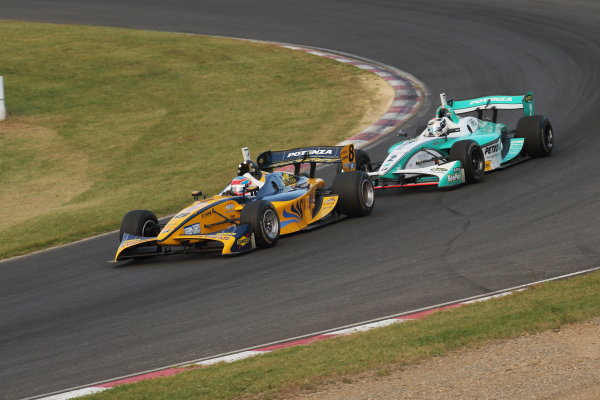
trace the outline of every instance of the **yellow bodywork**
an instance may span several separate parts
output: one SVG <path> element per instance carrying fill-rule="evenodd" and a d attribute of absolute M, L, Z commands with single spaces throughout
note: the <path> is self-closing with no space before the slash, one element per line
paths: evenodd
<path fill-rule="evenodd" d="M 337 203 L 338 196 L 334 194 L 323 196 L 322 206 L 314 216 L 313 211 L 316 204 L 316 190 L 325 186 L 325 182 L 319 178 L 309 178 L 310 189 L 303 195 L 294 199 L 286 201 L 273 201 L 272 204 L 277 210 L 280 223 L 280 232 L 282 235 L 296 232 L 305 228 L 309 225 L 322 219 L 332 211 Z"/>
<path fill-rule="evenodd" d="M 245 224 L 239 225 L 240 217 L 245 204 L 238 202 L 239 197 L 228 195 L 218 195 L 207 199 L 196 201 L 173 217 L 155 238 L 145 238 L 135 237 L 131 239 L 122 241 L 116 253 L 115 260 L 127 249 L 144 245 L 169 246 L 185 246 L 206 241 L 215 241 L 223 244 L 222 254 L 231 254 L 254 248 L 253 236 L 243 231 Z M 338 200 L 338 194 L 321 195 L 322 201 L 319 209 L 315 211 L 317 204 L 317 190 L 325 187 L 325 182 L 319 178 L 302 178 L 306 192 L 301 194 L 300 190 L 296 190 L 297 179 L 294 175 L 282 173 L 283 183 L 290 188 L 289 197 L 295 197 L 284 201 L 270 201 L 276 210 L 279 218 L 281 235 L 297 232 L 326 217 L 334 210 Z"/>

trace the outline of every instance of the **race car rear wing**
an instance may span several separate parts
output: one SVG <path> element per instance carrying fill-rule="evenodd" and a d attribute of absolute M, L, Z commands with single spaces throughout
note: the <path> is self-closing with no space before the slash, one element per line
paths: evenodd
<path fill-rule="evenodd" d="M 484 110 L 492 110 L 496 114 L 498 109 L 524 109 L 524 116 L 530 116 L 534 114 L 534 101 L 532 92 L 528 92 L 523 95 L 507 95 L 487 96 L 473 99 L 463 100 L 449 100 L 448 104 L 453 110 L 457 114 L 465 113 L 474 111 L 478 112 L 478 118 L 481 119 L 481 115 Z"/>
<path fill-rule="evenodd" d="M 257 164 L 261 170 L 271 170 L 290 165 L 295 167 L 295 174 L 299 176 L 301 164 L 311 164 L 310 177 L 314 177 L 314 172 L 316 164 L 341 163 L 343 172 L 355 170 L 356 166 L 355 153 L 353 143 L 345 146 L 329 146 L 307 147 L 281 151 L 267 151 L 260 154 L 257 159 Z"/>

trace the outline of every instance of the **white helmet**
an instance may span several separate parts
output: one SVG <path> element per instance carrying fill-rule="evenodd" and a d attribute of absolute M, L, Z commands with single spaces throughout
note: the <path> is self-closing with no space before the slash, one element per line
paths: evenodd
<path fill-rule="evenodd" d="M 447 135 L 449 127 L 448 126 L 447 118 L 432 118 L 428 123 L 427 127 L 428 135 L 431 136 L 438 136 L 436 137 Z"/>

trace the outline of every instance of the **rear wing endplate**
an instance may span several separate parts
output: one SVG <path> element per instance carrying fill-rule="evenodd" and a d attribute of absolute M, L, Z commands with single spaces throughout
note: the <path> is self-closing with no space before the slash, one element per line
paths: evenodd
<path fill-rule="evenodd" d="M 473 99 L 448 101 L 448 105 L 458 114 L 476 111 L 506 109 L 524 109 L 524 116 L 530 116 L 534 114 L 534 100 L 532 91 L 522 95 L 507 95 L 487 96 Z"/>
<path fill-rule="evenodd" d="M 298 171 L 301 164 L 310 163 L 313 169 L 315 164 L 341 163 L 343 172 L 355 170 L 356 166 L 355 153 L 353 143 L 345 146 L 329 146 L 307 147 L 281 151 L 267 151 L 260 154 L 257 159 L 257 164 L 261 170 L 270 170 L 290 165 L 294 165 Z"/>

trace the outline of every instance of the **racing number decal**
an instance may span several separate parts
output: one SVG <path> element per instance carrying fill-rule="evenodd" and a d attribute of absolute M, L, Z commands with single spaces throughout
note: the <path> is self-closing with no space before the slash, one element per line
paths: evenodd
<path fill-rule="evenodd" d="M 355 161 L 356 157 L 353 143 L 343 147 L 340 153 L 340 157 L 342 165 L 342 171 L 346 172 L 355 170 Z"/>

